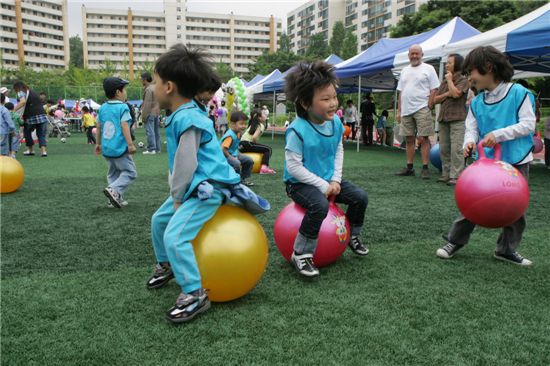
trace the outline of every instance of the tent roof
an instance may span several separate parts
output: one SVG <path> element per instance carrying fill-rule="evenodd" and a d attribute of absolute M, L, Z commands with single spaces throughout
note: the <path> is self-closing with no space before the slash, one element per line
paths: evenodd
<path fill-rule="evenodd" d="M 380 40 L 363 52 L 356 56 L 341 63 L 336 66 L 336 73 L 339 78 L 346 78 L 360 76 L 369 76 L 376 73 L 382 73 L 379 81 L 382 81 L 382 75 L 389 77 L 393 68 L 406 66 L 409 62 L 407 54 L 409 47 L 415 44 L 420 44 L 424 52 L 424 60 L 432 59 L 441 57 L 443 46 L 449 42 L 464 39 L 480 33 L 459 17 L 455 17 L 449 21 L 429 31 L 416 35 L 399 38 L 384 38 Z"/>
<path fill-rule="evenodd" d="M 508 54 L 515 69 L 528 71 L 543 72 L 550 73 L 550 4 L 547 4 L 515 20 L 501 26 L 467 39 L 447 45 L 444 49 L 444 54 L 458 53 L 464 55 L 476 47 L 480 46 L 491 45 L 499 50 Z"/>

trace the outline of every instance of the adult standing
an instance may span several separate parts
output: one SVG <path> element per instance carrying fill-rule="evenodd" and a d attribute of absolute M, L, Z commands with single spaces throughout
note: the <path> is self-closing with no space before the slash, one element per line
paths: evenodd
<path fill-rule="evenodd" d="M 354 107 L 353 102 L 352 100 L 348 100 L 347 102 L 347 106 L 344 112 L 344 117 L 345 125 L 349 126 L 351 130 L 351 139 L 355 141 L 356 131 L 356 126 L 358 118 L 357 117 L 357 110 L 355 106 Z"/>
<path fill-rule="evenodd" d="M 361 119 L 361 135 L 363 143 L 367 145 L 373 145 L 373 134 L 374 120 L 374 116 L 378 117 L 376 113 L 376 107 L 373 101 L 370 93 L 365 95 L 364 100 L 360 105 Z"/>
<path fill-rule="evenodd" d="M 450 54 L 446 64 L 446 71 L 445 78 L 442 82 L 440 87 L 434 100 L 436 104 L 441 104 L 441 107 L 438 118 L 439 126 L 439 136 L 440 154 L 442 162 L 442 172 L 441 177 L 436 181 L 446 183 L 449 185 L 455 185 L 458 178 L 464 167 L 464 159 L 462 146 L 464 141 L 466 112 L 465 104 L 468 96 L 469 86 L 467 78 L 462 75 L 462 66 L 464 59 L 460 54 Z"/>
<path fill-rule="evenodd" d="M 152 75 L 148 72 L 141 73 L 141 81 L 144 88 L 144 93 L 141 111 L 142 120 L 146 131 L 147 141 L 147 147 L 143 154 L 155 154 L 160 153 L 160 109 L 154 95 L 154 84 L 152 84 Z"/>
<path fill-rule="evenodd" d="M 47 157 L 47 146 L 46 137 L 48 130 L 48 119 L 45 113 L 44 108 L 39 95 L 28 87 L 25 83 L 21 81 L 14 82 L 13 89 L 17 94 L 18 102 L 14 109 L 15 111 L 20 113 L 24 121 L 24 131 L 25 143 L 28 149 L 24 152 L 24 156 L 35 155 L 33 148 L 34 147 L 34 143 L 32 135 L 32 131 L 35 130 L 38 138 L 42 157 Z"/>
<path fill-rule="evenodd" d="M 414 45 L 409 48 L 408 56 L 411 64 L 403 68 L 397 87 L 398 92 L 399 90 L 397 119 L 400 124 L 400 134 L 406 137 L 406 146 L 407 166 L 396 173 L 396 175 L 403 176 L 415 176 L 415 171 L 413 165 L 414 154 L 415 150 L 415 138 L 417 135 L 421 143 L 422 166 L 421 179 L 429 179 L 429 171 L 428 169 L 430 146 L 429 136 L 433 136 L 434 130 L 433 119 L 431 111 L 434 105 L 434 101 L 436 90 L 440 84 L 437 75 L 433 66 L 422 62 L 423 52 L 420 45 Z"/>

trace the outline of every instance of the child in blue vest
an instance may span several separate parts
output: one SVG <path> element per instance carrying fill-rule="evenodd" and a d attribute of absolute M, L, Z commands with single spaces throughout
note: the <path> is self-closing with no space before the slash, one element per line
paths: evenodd
<path fill-rule="evenodd" d="M 225 156 L 229 164 L 234 168 L 237 173 L 240 173 L 242 183 L 248 186 L 252 186 L 255 184 L 249 180 L 253 167 L 254 162 L 252 158 L 239 152 L 240 139 L 247 126 L 248 116 L 242 112 L 236 111 L 231 114 L 229 125 L 229 128 L 221 139 L 221 145 Z"/>
<path fill-rule="evenodd" d="M 366 192 L 352 184 L 342 179 L 343 157 L 343 126 L 336 114 L 338 103 L 336 88 L 337 81 L 330 64 L 318 60 L 311 64 L 299 63 L 295 70 L 286 76 L 286 97 L 295 103 L 297 116 L 286 132 L 284 178 L 287 194 L 299 205 L 305 208 L 306 212 L 294 243 L 294 251 L 291 257 L 291 262 L 300 274 L 310 277 L 317 276 L 319 272 L 314 263 L 313 258 L 321 225 L 328 212 L 330 196 L 335 196 L 335 202 L 348 204 L 346 215 L 351 227 L 351 239 L 349 245 L 354 253 L 363 256 L 368 254 L 368 248 L 363 244 L 360 236 L 368 201 Z"/>
<path fill-rule="evenodd" d="M 130 82 L 116 77 L 109 77 L 103 80 L 103 87 L 106 95 L 109 100 L 100 107 L 98 114 L 96 130 L 96 154 L 102 154 L 108 163 L 108 171 L 107 176 L 108 186 L 103 190 L 110 202 L 109 207 L 120 208 L 128 204 L 123 197 L 129 185 L 137 178 L 136 166 L 131 155 L 137 150 L 132 141 L 130 130 L 132 121 L 128 105 L 124 102 L 126 98 L 126 85 Z"/>
<path fill-rule="evenodd" d="M 493 157 L 493 151 L 488 149 L 499 143 L 502 149 L 502 160 L 513 165 L 528 179 L 529 162 L 533 160 L 532 154 L 533 144 L 533 133 L 535 129 L 535 103 L 533 94 L 521 85 L 510 83 L 514 71 L 506 56 L 490 45 L 476 48 L 469 53 L 464 62 L 464 70 L 470 74 L 471 81 L 477 90 L 483 90 L 472 100 L 465 123 L 466 127 L 464 142 L 464 155 L 469 157 L 480 139 L 488 157 Z M 525 215 L 509 226 L 504 227 L 497 241 L 494 258 L 523 266 L 529 266 L 533 262 L 521 256 L 517 251 L 526 225 Z M 452 258 L 468 241 L 476 225 L 460 215 L 453 224 L 449 232 L 444 238 L 448 243 L 435 252 L 438 257 L 446 259 Z"/>
<path fill-rule="evenodd" d="M 162 287 L 175 277 L 181 291 L 174 306 L 170 308 L 166 314 L 167 320 L 174 323 L 190 321 L 199 314 L 209 309 L 210 303 L 207 294 L 201 284 L 201 278 L 194 252 L 192 242 L 206 222 L 213 217 L 223 201 L 222 188 L 239 183 L 240 178 L 224 157 L 211 122 L 193 99 L 204 84 L 208 83 L 214 72 L 202 51 L 189 49 L 179 43 L 159 57 L 155 65 L 155 97 L 161 108 L 173 111 L 165 123 L 169 172 L 170 195 L 152 217 L 152 241 L 157 263 L 153 276 L 147 281 L 147 288 L 154 289 Z"/>

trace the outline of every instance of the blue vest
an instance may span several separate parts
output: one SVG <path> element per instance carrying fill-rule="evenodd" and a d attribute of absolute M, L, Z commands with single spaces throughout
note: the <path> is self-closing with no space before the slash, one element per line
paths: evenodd
<path fill-rule="evenodd" d="M 473 100 L 471 104 L 471 109 L 476 119 L 480 135 L 480 141 L 486 135 L 492 131 L 510 126 L 518 123 L 519 119 L 518 112 L 525 99 L 529 97 L 535 111 L 535 100 L 533 94 L 519 84 L 513 84 L 510 88 L 507 94 L 501 101 L 489 104 L 485 102 L 484 93 L 478 94 Z M 502 160 L 511 164 L 517 164 L 523 160 L 533 149 L 533 134 L 532 134 L 512 140 L 500 142 L 502 149 Z M 486 157 L 493 158 L 493 149 L 485 148 Z"/>
<path fill-rule="evenodd" d="M 165 126 L 169 168 L 171 173 L 173 170 L 174 158 L 179 142 L 181 135 L 188 129 L 192 127 L 201 130 L 201 141 L 197 156 L 198 165 L 190 185 L 188 189 L 184 195 L 183 200 L 187 199 L 200 183 L 206 180 L 229 184 L 236 184 L 240 182 L 240 177 L 228 163 L 221 149 L 211 122 L 192 101 L 181 106 L 168 117 Z"/>
<path fill-rule="evenodd" d="M 206 116 L 208 117 L 208 111 L 205 109 L 207 108 L 195 99 L 193 97 L 192 103 L 196 105 L 201 112 Z"/>
<path fill-rule="evenodd" d="M 126 104 L 120 101 L 111 100 L 105 103 L 100 107 L 97 118 L 101 126 L 102 155 L 109 158 L 117 158 L 122 156 L 128 151 L 128 146 L 123 134 L 121 124 L 122 118 L 126 113 L 126 119 L 130 126 L 131 121 L 129 108 Z"/>
<path fill-rule="evenodd" d="M 303 158 L 303 165 L 308 170 L 326 181 L 330 181 L 334 173 L 334 165 L 337 149 L 343 135 L 343 126 L 339 118 L 336 115 L 333 120 L 329 121 L 332 133 L 328 134 L 324 134 L 318 130 L 318 127 L 306 120 L 299 117 L 295 119 L 285 133 L 285 141 L 289 131 L 293 131 L 303 143 L 303 150 L 301 154 Z M 288 172 L 285 160 L 284 173 L 284 182 L 297 183 L 299 182 Z"/>
<path fill-rule="evenodd" d="M 222 135 L 221 142 L 222 142 L 228 137 L 232 137 L 232 142 L 229 148 L 228 147 L 228 151 L 232 156 L 237 157 L 238 155 L 238 149 L 240 141 L 240 139 L 234 131 L 230 129 L 229 128 L 223 136 Z"/>

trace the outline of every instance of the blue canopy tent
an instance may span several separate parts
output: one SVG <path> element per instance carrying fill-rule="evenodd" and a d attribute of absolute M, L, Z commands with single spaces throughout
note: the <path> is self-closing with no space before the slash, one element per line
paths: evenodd
<path fill-rule="evenodd" d="M 256 76 L 249 81 L 247 82 L 243 80 L 245 87 L 247 87 L 256 83 L 265 77 L 264 75 L 257 74 Z"/>
<path fill-rule="evenodd" d="M 395 90 L 397 82 L 396 76 L 403 67 L 409 64 L 408 55 L 408 49 L 413 45 L 418 44 L 423 48 L 423 61 L 440 60 L 443 53 L 443 48 L 446 44 L 474 36 L 481 33 L 460 18 L 456 17 L 449 21 L 429 31 L 416 35 L 394 39 L 390 38 L 381 39 L 372 46 L 357 56 L 336 65 L 336 74 L 345 85 L 351 80 L 355 80 L 358 86 L 366 86 L 378 89 Z M 357 147 L 359 150 L 359 141 Z"/>
<path fill-rule="evenodd" d="M 465 40 L 447 45 L 444 49 L 444 54 L 458 53 L 465 55 L 474 48 L 479 46 L 490 45 L 505 53 L 509 56 L 510 61 L 516 70 L 550 74 L 550 4 L 547 4 L 513 21 L 491 30 Z"/>

